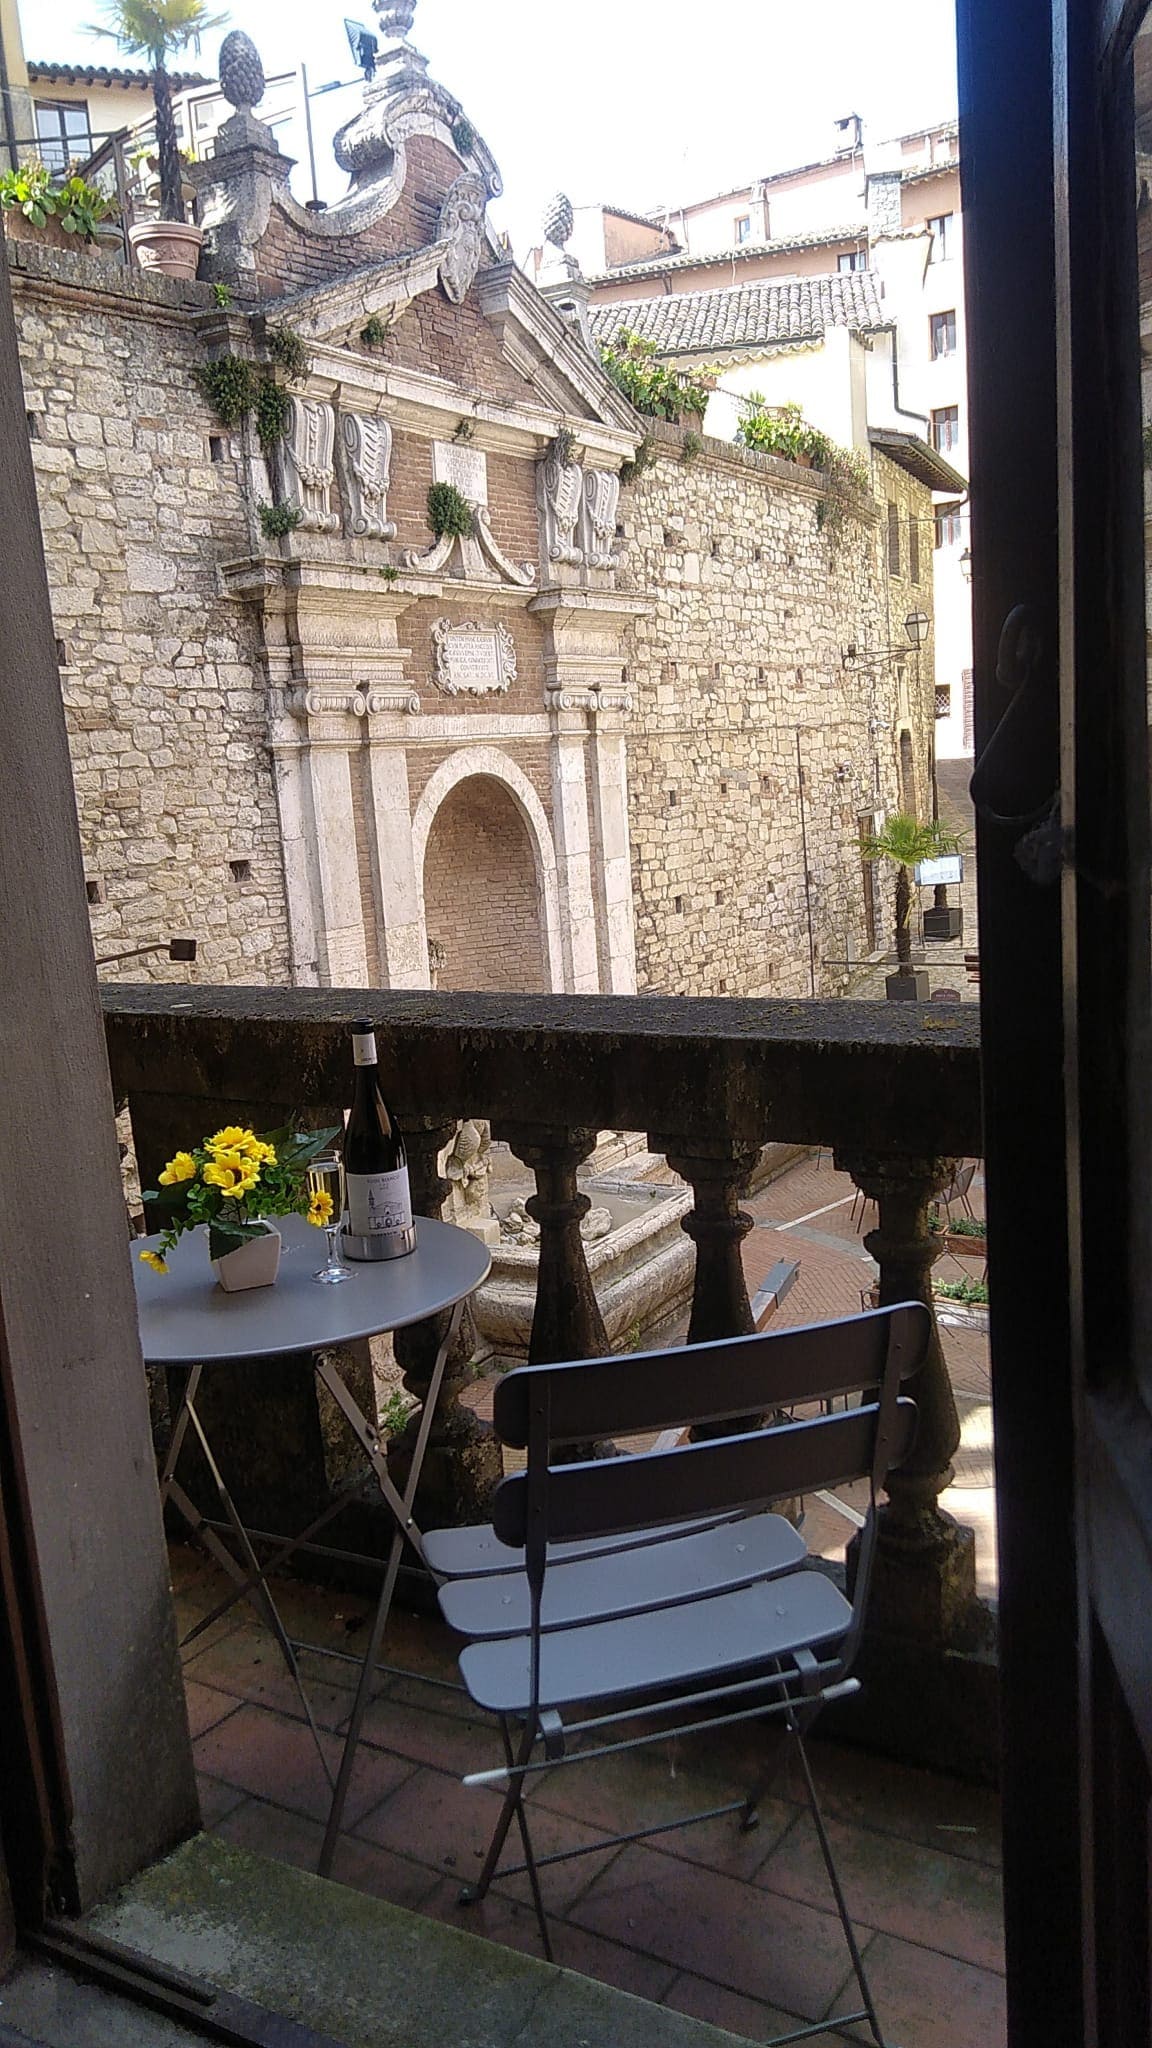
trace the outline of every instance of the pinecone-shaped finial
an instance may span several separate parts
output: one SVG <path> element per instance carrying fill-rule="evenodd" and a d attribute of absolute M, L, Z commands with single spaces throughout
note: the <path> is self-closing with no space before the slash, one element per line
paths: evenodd
<path fill-rule="evenodd" d="M 265 78 L 260 55 L 252 39 L 242 30 L 233 30 L 224 39 L 219 51 L 219 82 L 225 98 L 238 110 L 249 111 L 259 103 L 265 92 Z"/>
<path fill-rule="evenodd" d="M 543 227 L 546 240 L 558 248 L 563 248 L 570 238 L 574 230 L 574 211 L 570 199 L 564 193 L 559 193 L 550 202 L 544 214 Z"/>
<path fill-rule="evenodd" d="M 406 40 L 412 27 L 418 0 L 375 0 L 375 5 L 384 35 L 388 38 Z"/>

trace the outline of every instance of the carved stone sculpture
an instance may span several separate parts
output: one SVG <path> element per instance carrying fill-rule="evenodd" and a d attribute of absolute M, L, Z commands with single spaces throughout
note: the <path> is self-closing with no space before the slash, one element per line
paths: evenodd
<path fill-rule="evenodd" d="M 443 1172 L 449 1184 L 450 1220 L 459 1227 L 468 1229 L 490 1245 L 499 1241 L 499 1226 L 492 1209 L 489 1194 L 491 1162 L 491 1138 L 489 1122 L 469 1119 L 461 1123 L 454 1143 L 446 1154 Z"/>
<path fill-rule="evenodd" d="M 390 483 L 390 469 L 393 435 L 391 425 L 380 416 L 348 413 L 342 417 L 342 437 L 348 460 L 347 482 L 349 499 L 350 529 L 353 535 L 390 540 L 396 536 L 396 524 L 387 519 L 387 495 Z"/>
<path fill-rule="evenodd" d="M 236 110 L 249 111 L 262 100 L 265 90 L 265 77 L 259 52 L 251 38 L 242 30 L 232 30 L 224 39 L 220 47 L 218 64 L 219 80 L 223 96 Z"/>
<path fill-rule="evenodd" d="M 611 569 L 615 563 L 614 547 L 620 492 L 620 479 L 616 473 L 600 470 L 590 470 L 585 476 L 580 539 L 583 557 L 591 569 Z"/>
<path fill-rule="evenodd" d="M 555 442 L 538 468 L 538 498 L 544 530 L 544 545 L 548 561 L 580 566 L 584 559 L 584 552 L 576 543 L 575 530 L 583 504 L 584 473 L 579 464 L 566 457 Z"/>
<path fill-rule="evenodd" d="M 339 516 L 333 505 L 335 417 L 333 407 L 322 402 L 293 396 L 289 401 L 289 412 L 283 444 L 286 499 L 302 512 L 301 529 L 327 533 L 339 530 Z"/>
<path fill-rule="evenodd" d="M 476 275 L 482 250 L 484 219 L 487 195 L 483 181 L 475 172 L 466 171 L 456 179 L 446 194 L 438 223 L 437 239 L 447 245 L 439 267 L 440 281 L 447 297 L 453 304 L 459 304 L 465 299 Z"/>
<path fill-rule="evenodd" d="M 457 622 L 444 618 L 435 621 L 432 632 L 438 686 L 446 695 L 469 695 L 504 694 L 517 676 L 516 648 L 510 631 L 502 620 L 483 624 L 473 621 Z"/>

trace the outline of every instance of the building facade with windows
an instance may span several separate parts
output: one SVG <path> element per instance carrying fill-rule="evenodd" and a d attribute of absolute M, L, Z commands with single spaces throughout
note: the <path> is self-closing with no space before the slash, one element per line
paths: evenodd
<path fill-rule="evenodd" d="M 657 339 L 670 361 L 718 366 L 721 380 L 708 414 L 708 428 L 725 437 L 735 432 L 741 397 L 759 389 L 774 403 L 799 402 L 807 418 L 842 443 L 866 449 L 870 430 L 900 430 L 927 441 L 944 466 L 934 484 L 934 514 L 915 544 L 931 561 L 936 610 L 936 749 L 942 759 L 972 751 L 972 672 L 967 489 L 966 338 L 962 281 L 962 221 L 956 124 L 941 123 L 874 145 L 853 115 L 848 146 L 829 159 L 768 176 L 738 190 L 652 214 L 652 230 L 673 236 L 676 245 L 614 262 L 606 255 L 590 275 L 594 327 L 601 338 L 624 325 Z M 727 313 L 703 305 L 715 295 L 728 301 Z M 585 229 L 584 247 L 595 261 L 597 239 Z M 771 319 L 764 312 L 765 294 L 779 310 Z M 783 310 L 788 302 L 799 310 L 791 323 Z"/>

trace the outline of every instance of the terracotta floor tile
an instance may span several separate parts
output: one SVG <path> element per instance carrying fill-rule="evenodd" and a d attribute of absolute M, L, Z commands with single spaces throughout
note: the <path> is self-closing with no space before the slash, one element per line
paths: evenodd
<path fill-rule="evenodd" d="M 325 1819 L 332 1798 L 307 1724 L 247 1704 L 194 1744 L 197 1767 L 258 1797 L 315 1819 Z M 359 1753 L 346 1811 L 349 1826 L 410 1776 L 411 1765 L 366 1747 Z M 333 1774 L 339 1766 L 340 1746 L 334 1737 L 324 1737 L 326 1751 Z"/>
<path fill-rule="evenodd" d="M 194 1740 L 236 1710 L 239 1703 L 236 1697 L 224 1691 L 186 1679 L 185 1692 L 190 1732 Z"/>
<path fill-rule="evenodd" d="M 362 1738 L 380 1747 L 457 1776 L 498 1763 L 502 1754 L 496 1721 L 470 1721 L 459 1715 L 439 1711 L 439 1702 L 444 1696 L 425 1687 L 411 1689 L 424 1692 L 424 1701 L 417 1703 L 398 1700 L 389 1694 L 375 1700 L 365 1715 Z"/>
<path fill-rule="evenodd" d="M 664 1746 L 548 1773 L 531 1796 L 537 1805 L 577 1817 L 610 1833 L 658 1825 L 683 1814 L 742 1799 L 752 1782 L 753 1773 L 703 1774 L 697 1767 L 707 1737 L 678 1745 L 674 1756 Z M 736 1813 L 662 1835 L 652 1843 L 672 1855 L 740 1876 L 752 1876 L 795 1817 L 795 1806 L 768 1797 L 760 1803 L 761 1825 L 749 1834 L 741 1834 Z"/>
<path fill-rule="evenodd" d="M 203 1772 L 197 1772 L 197 1784 L 202 1822 L 205 1829 L 213 1830 L 223 1818 L 242 1804 L 246 1795 L 241 1789 L 216 1779 Z"/>
<path fill-rule="evenodd" d="M 882 2030 L 902 2048 L 1003 2048 L 1007 2037 L 1004 1977 L 883 1934 L 877 1935 L 865 1954 L 865 1965 Z M 854 1982 L 837 2003 L 837 2010 L 846 2011 L 855 1988 Z M 852 2038 L 871 2039 L 863 2025 L 851 2029 Z"/>
<path fill-rule="evenodd" d="M 234 1845 L 305 1870 L 316 1871 L 324 1834 L 323 1825 L 261 1801 L 249 1800 L 230 1814 L 214 1831 Z M 338 1845 L 332 1873 L 334 1881 L 413 1910 L 419 1909 L 440 1881 L 429 1869 L 369 1843 L 345 1836 Z"/>
<path fill-rule="evenodd" d="M 802 2013 L 809 2021 L 823 2017 L 844 1979 L 848 1959 L 840 1921 L 800 1903 L 772 1895 L 728 1877 L 637 1847 L 625 1850 L 570 1911 L 577 1923 L 760 2001 Z"/>
<path fill-rule="evenodd" d="M 758 2043 L 770 2042 L 774 2037 L 807 2023 L 800 2016 L 740 1995 L 699 1977 L 684 1972 L 660 2001 L 672 2009 Z M 838 2032 L 823 2032 L 811 2037 L 805 2048 L 842 2048 L 847 2036 Z"/>
<path fill-rule="evenodd" d="M 303 1703 L 274 1636 L 262 1626 L 243 1624 L 185 1662 L 185 1685 L 208 1686 L 260 1706 L 300 1718 L 306 1718 Z M 336 1728 L 347 1719 L 350 1708 L 350 1688 L 330 1682 L 331 1661 L 304 1655 L 299 1658 L 301 1674 L 318 1727 Z"/>
<path fill-rule="evenodd" d="M 1003 1922 L 1001 1889 L 997 1873 L 980 1864 L 940 1853 L 873 1830 L 829 1820 L 826 1826 L 852 1920 L 985 1968 L 1003 1969 Z M 827 1910 L 833 1903 L 828 1877 L 811 1817 L 802 1815 L 757 1874 L 757 1885 Z"/>
<path fill-rule="evenodd" d="M 457 1778 L 425 1768 L 356 1825 L 356 1836 L 413 1856 L 430 1867 L 451 1874 L 458 1886 L 478 1876 L 499 1810 L 498 1794 L 464 1787 Z M 589 1847 L 590 1853 L 542 1870 L 541 1879 L 547 1910 L 560 1914 L 585 1889 L 616 1853 L 610 1843 L 603 1854 L 591 1848 L 603 1838 L 599 1830 L 542 1809 L 532 1816 L 531 1828 L 534 1851 L 540 1857 L 578 1847 Z M 496 1889 L 519 1898 L 529 1897 L 527 1875 L 496 1878 Z M 508 1865 L 522 1861 L 518 1833 L 514 1828 L 503 1858 Z"/>
<path fill-rule="evenodd" d="M 816 1739 L 809 1744 L 809 1755 L 821 1805 L 827 1815 L 847 1821 L 857 1821 L 951 1855 L 999 1867 L 1001 1850 L 999 1797 L 991 1788 L 970 1784 L 842 1745 Z M 794 1758 L 776 1788 L 784 1796 L 804 1797 L 798 1766 Z"/>
<path fill-rule="evenodd" d="M 550 1927 L 556 1964 L 653 2002 L 661 2002 L 675 1974 L 668 1965 L 618 1943 L 593 1934 L 566 1921 L 555 1920 Z M 421 1909 L 450 1924 L 538 1957 L 542 1955 L 541 1939 L 534 1911 L 528 1904 L 493 1895 L 484 1901 L 463 1908 L 458 1904 L 455 1884 L 444 1884 Z"/>

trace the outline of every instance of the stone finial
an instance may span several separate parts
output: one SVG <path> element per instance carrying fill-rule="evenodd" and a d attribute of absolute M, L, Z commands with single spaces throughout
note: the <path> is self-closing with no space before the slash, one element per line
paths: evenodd
<path fill-rule="evenodd" d="M 544 214 L 543 227 L 546 240 L 558 249 L 563 249 L 572 236 L 575 224 L 573 204 L 565 193 L 558 193 L 549 204 Z"/>
<path fill-rule="evenodd" d="M 413 24 L 417 0 L 373 0 L 384 36 L 390 39 L 407 40 Z"/>
<path fill-rule="evenodd" d="M 250 112 L 263 98 L 265 90 L 265 77 L 259 52 L 251 38 L 242 30 L 232 30 L 224 40 L 219 51 L 219 82 L 225 98 L 240 112 Z"/>

